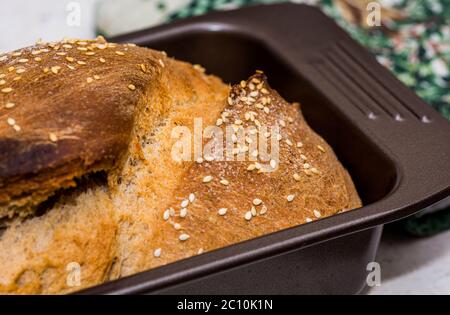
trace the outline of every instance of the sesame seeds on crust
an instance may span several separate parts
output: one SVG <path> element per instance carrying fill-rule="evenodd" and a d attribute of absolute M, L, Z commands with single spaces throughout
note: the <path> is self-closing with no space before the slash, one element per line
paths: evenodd
<path fill-rule="evenodd" d="M 258 229 L 258 225 L 275 224 L 281 207 L 293 215 L 298 214 L 298 224 L 309 222 L 323 216 L 309 207 L 309 193 L 302 190 L 304 186 L 311 186 L 311 182 L 325 176 L 320 170 L 325 151 L 322 143 L 304 136 L 303 132 L 296 129 L 299 119 L 280 106 L 280 102 L 268 86 L 264 77 L 253 77 L 247 81 L 243 81 L 233 87 L 226 101 L 226 105 L 221 114 L 213 121 L 213 125 L 224 130 L 228 127 L 234 132 L 229 136 L 235 146 L 233 153 L 245 152 L 256 159 L 251 161 L 232 162 L 216 161 L 208 156 L 197 157 L 192 165 L 193 171 L 189 188 L 197 187 L 201 190 L 195 193 L 199 200 L 199 207 L 209 209 L 201 214 L 203 225 L 196 228 L 207 230 L 216 226 L 226 226 L 244 223 L 250 229 Z M 201 210 L 190 210 L 181 207 L 180 214 L 186 209 L 194 217 L 188 220 L 182 215 L 173 216 L 171 225 L 183 223 L 181 229 L 195 242 L 201 242 L 203 236 L 192 229 Z M 280 158 L 263 159 L 263 153 L 256 148 L 250 149 L 255 140 L 252 136 L 259 136 L 278 141 L 280 148 Z M 273 191 L 270 181 L 271 177 L 278 178 L 284 182 L 280 192 Z M 233 199 L 237 190 L 251 187 L 246 193 L 246 202 L 241 199 L 237 202 Z M 181 247 L 188 251 L 188 243 L 180 242 L 179 234 L 174 234 Z M 242 128 L 249 128 L 249 133 L 243 137 L 237 136 Z M 278 131 L 263 128 L 273 123 L 279 127 Z"/>

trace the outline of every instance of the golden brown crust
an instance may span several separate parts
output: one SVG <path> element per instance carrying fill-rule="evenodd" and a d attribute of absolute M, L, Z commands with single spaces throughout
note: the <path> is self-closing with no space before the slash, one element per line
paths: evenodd
<path fill-rule="evenodd" d="M 57 43 L 40 44 L 4 55 L 0 60 L 0 131 L 0 217 L 13 212 L 20 212 L 25 215 L 59 188 L 73 186 L 73 179 L 89 171 L 109 168 L 120 153 L 127 147 L 137 104 L 141 100 L 152 80 L 158 81 L 161 66 L 159 60 L 164 57 L 162 53 L 130 45 L 109 44 L 100 38 L 94 41 L 69 40 Z M 1 209 L 7 203 L 8 208 Z"/>
<path fill-rule="evenodd" d="M 142 271 L 211 250 L 358 207 L 361 203 L 350 177 L 325 141 L 310 129 L 296 104 L 289 104 L 268 86 L 265 76 L 259 73 L 231 89 L 214 77 L 204 74 L 202 69 L 163 56 L 162 61 L 143 85 L 133 92 L 139 92 L 139 98 L 127 100 L 134 104 L 130 130 L 118 133 L 130 137 L 123 140 L 126 148 L 117 153 L 108 174 L 108 184 L 68 194 L 43 216 L 10 226 L 0 240 L 0 293 L 60 293 L 69 292 Z M 178 125 L 194 131 L 194 118 L 202 118 L 203 128 L 211 125 L 225 128 L 277 126 L 281 129 L 281 138 L 272 133 L 281 150 L 276 164 L 261 160 L 261 152 L 256 156 L 259 164 L 249 160 L 250 143 L 245 141 L 247 148 L 245 161 L 216 161 L 204 156 L 202 161 L 178 161 L 171 155 L 176 140 L 171 133 Z M 81 266 L 81 287 L 74 287 L 67 284 L 68 275 L 67 266 L 74 261 Z M 49 181 L 57 187 L 56 180 L 65 179 L 66 171 L 58 173 L 53 169 L 46 178 L 37 182 Z M 86 172 L 82 165 L 72 161 L 70 174 Z M 97 135 L 91 135 L 95 138 L 87 154 L 93 154 L 94 143 L 103 140 Z M 160 53 L 144 50 L 143 54 L 155 55 L 159 59 Z M 98 93 L 109 93 L 107 86 Z M 105 156 L 99 155 L 101 163 L 105 163 Z M 258 137 L 267 135 L 261 130 Z M 118 83 L 113 89 L 121 90 Z M 113 137 L 119 135 L 111 131 Z"/>
<path fill-rule="evenodd" d="M 275 171 L 270 172 L 247 169 L 256 162 L 246 161 L 222 161 L 184 162 L 174 165 L 173 161 L 158 162 L 158 171 L 137 163 L 133 166 L 126 165 L 123 170 L 135 182 L 133 186 L 140 199 L 136 200 L 126 195 L 130 186 L 118 187 L 125 190 L 115 195 L 119 215 L 122 219 L 119 224 L 117 258 L 112 278 L 128 275 L 221 247 L 335 214 L 347 210 L 359 207 L 361 203 L 349 175 L 336 158 L 331 147 L 308 126 L 296 104 L 289 104 L 267 85 L 265 75 L 257 74 L 241 85 L 233 86 L 231 94 L 232 105 L 223 106 L 221 115 L 214 116 L 213 125 L 220 116 L 222 130 L 240 120 L 239 126 L 279 126 L 281 131 L 279 162 Z M 248 96 L 252 91 L 250 85 L 259 86 L 259 94 L 249 103 L 242 91 Z M 186 216 L 180 204 L 192 194 L 196 199 L 186 207 Z M 150 157 L 143 160 L 143 165 L 152 165 L 158 161 Z M 255 212 L 250 219 L 246 217 L 253 207 Z M 269 166 L 258 158 L 262 169 Z M 227 209 L 225 216 L 218 213 L 221 208 Z M 254 120 L 245 113 L 255 112 Z M 254 199 L 260 199 L 262 204 L 254 205 Z M 207 176 L 212 176 L 211 181 L 203 182 Z M 155 258 L 155 251 L 160 252 L 160 257 Z M 188 239 L 183 241 L 179 238 L 188 235 Z M 170 178 L 163 177 L 169 171 Z M 207 118 L 207 125 L 212 123 Z M 159 143 L 166 143 L 161 138 Z M 167 210 L 170 215 L 167 220 Z"/>

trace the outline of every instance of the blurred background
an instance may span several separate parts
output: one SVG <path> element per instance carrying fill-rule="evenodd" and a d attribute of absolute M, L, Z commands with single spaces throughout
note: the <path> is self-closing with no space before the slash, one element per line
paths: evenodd
<path fill-rule="evenodd" d="M 394 75 L 446 118 L 450 119 L 450 0 L 292 0 L 288 2 L 303 3 L 316 6 L 331 17 L 355 39 L 373 53 L 380 63 L 392 71 Z M 215 10 L 228 10 L 250 5 L 260 5 L 289 1 L 277 0 L 79 0 L 75 1 L 61 0 L 0 0 L 2 9 L 0 13 L 0 53 L 31 45 L 39 39 L 46 41 L 60 40 L 65 37 L 93 38 L 100 34 L 108 37 L 146 28 L 179 19 L 202 14 Z M 386 227 L 377 259 L 382 269 L 382 286 L 365 290 L 366 294 L 450 294 L 450 197 L 415 216 Z M 375 4 L 381 13 L 378 20 L 370 19 Z"/>

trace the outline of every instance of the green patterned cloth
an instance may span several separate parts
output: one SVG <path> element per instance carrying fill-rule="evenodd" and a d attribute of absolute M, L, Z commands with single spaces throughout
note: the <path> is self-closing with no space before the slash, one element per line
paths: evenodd
<path fill-rule="evenodd" d="M 291 0 L 290 2 L 310 4 L 318 7 L 337 22 L 342 27 L 356 40 L 374 54 L 380 63 L 392 71 L 400 80 L 450 121 L 450 0 L 377 0 L 386 11 L 382 12 L 382 27 L 370 28 L 360 24 L 357 16 L 368 12 L 366 6 L 369 1 L 361 0 Z M 228 10 L 250 5 L 289 2 L 286 0 L 161 0 L 152 2 L 153 12 L 142 10 L 142 18 L 149 26 L 191 16 L 200 15 L 215 10 Z M 431 235 L 450 227 L 450 210 L 448 206 L 443 206 L 444 209 L 423 212 L 419 215 L 397 223 L 408 232 L 415 235 Z M 131 0 L 136 4 L 148 7 L 149 0 Z M 154 22 L 148 21 L 148 16 L 156 17 Z M 344 10 L 350 6 L 354 5 L 351 10 Z M 111 0 L 105 2 L 111 7 Z M 114 23 L 121 20 L 115 19 Z M 108 25 L 108 20 L 103 24 Z"/>

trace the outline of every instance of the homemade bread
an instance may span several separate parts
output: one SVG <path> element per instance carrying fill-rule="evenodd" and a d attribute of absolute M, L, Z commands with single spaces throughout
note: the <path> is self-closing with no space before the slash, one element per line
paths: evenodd
<path fill-rule="evenodd" d="M 0 74 L 5 82 L 0 93 L 0 216 L 11 218 L 0 240 L 0 293 L 65 293 L 149 269 L 197 254 L 355 208 L 361 204 L 351 179 L 330 148 L 306 123 L 297 104 L 289 104 L 268 85 L 266 78 L 261 72 L 231 88 L 214 76 L 206 75 L 201 67 L 174 60 L 162 53 L 132 45 L 109 44 L 100 38 L 94 41 L 68 40 L 59 43 L 41 44 L 0 57 Z M 216 156 L 187 154 L 189 158 L 180 161 L 175 149 L 179 140 L 177 130 L 194 132 L 196 119 L 200 119 L 203 127 L 214 126 L 225 133 L 231 130 L 233 149 L 224 153 L 215 147 Z M 273 156 L 253 147 L 262 138 L 269 140 L 271 149 L 278 148 Z M 73 264 L 80 267 L 80 283 L 70 281 Z M 255 129 L 241 138 L 241 127 Z M 94 179 L 99 171 L 106 173 L 106 180 Z M 206 148 L 210 140 L 206 134 L 200 143 Z M 186 142 L 195 145 L 195 135 Z M 230 141 L 220 140 L 224 149 Z"/>

